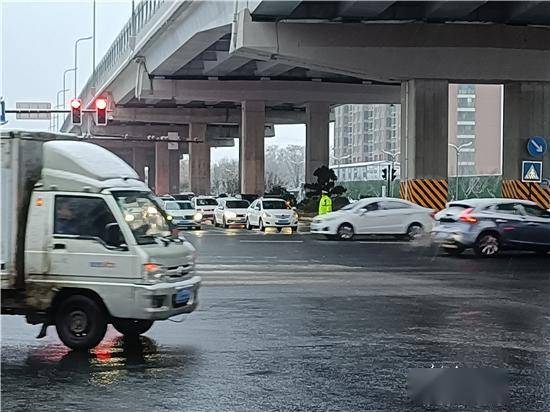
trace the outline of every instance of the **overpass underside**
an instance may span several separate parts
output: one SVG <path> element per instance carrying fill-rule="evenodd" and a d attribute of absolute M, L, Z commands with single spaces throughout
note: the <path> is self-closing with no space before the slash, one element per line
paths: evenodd
<path fill-rule="evenodd" d="M 264 189 L 264 140 L 268 124 L 306 123 L 306 180 L 311 182 L 315 168 L 329 161 L 328 125 L 332 106 L 349 103 L 390 103 L 402 105 L 401 179 L 403 196 L 415 202 L 440 208 L 447 200 L 448 140 L 448 83 L 504 83 L 503 178 L 515 184 L 521 179 L 521 160 L 529 160 L 523 149 L 528 138 L 533 135 L 550 136 L 550 4 L 543 2 L 346 2 L 270 1 L 233 2 L 213 1 L 191 2 L 163 3 L 138 33 L 133 48 L 123 49 L 114 73 L 98 74 L 94 80 L 100 86 L 94 96 L 109 94 L 115 105 L 112 127 L 141 128 L 126 135 L 163 135 L 178 132 L 180 153 L 189 152 L 192 190 L 209 193 L 209 147 L 231 144 L 233 136 L 240 139 L 241 192 L 261 194 Z M 157 162 L 155 190 L 162 193 L 176 189 L 169 180 L 161 178 L 160 167 L 169 167 L 167 142 L 154 143 Z M 541 189 L 543 200 L 550 204 L 550 193 Z M 550 159 L 543 159 L 545 172 L 550 170 Z M 85 88 L 83 94 L 92 102 L 93 96 Z M 427 193 L 430 201 L 422 200 Z"/>

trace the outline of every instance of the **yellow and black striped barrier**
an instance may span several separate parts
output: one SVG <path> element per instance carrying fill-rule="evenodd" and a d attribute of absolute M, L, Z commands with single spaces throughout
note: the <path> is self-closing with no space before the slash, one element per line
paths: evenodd
<path fill-rule="evenodd" d="M 521 180 L 511 180 L 503 179 L 502 184 L 502 196 L 508 198 L 527 200 L 533 201 L 542 207 L 546 209 L 550 208 L 550 189 L 543 189 L 539 183 L 522 182 Z"/>
<path fill-rule="evenodd" d="M 437 210 L 443 210 L 447 201 L 448 193 L 448 183 L 446 179 L 411 179 L 400 183 L 400 197 L 422 206 Z"/>

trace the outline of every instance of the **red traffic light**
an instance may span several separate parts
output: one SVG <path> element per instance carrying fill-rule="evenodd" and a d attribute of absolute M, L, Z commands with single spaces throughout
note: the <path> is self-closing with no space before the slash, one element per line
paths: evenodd
<path fill-rule="evenodd" d="M 71 121 L 73 125 L 81 125 L 82 123 L 82 118 L 81 103 L 82 103 L 80 99 L 74 98 L 75 99 L 71 99 L 70 103 L 71 109 Z"/>
<path fill-rule="evenodd" d="M 107 108 L 107 100 L 105 99 L 100 99 L 102 98 L 98 99 L 95 102 L 96 109 L 103 110 Z"/>
<path fill-rule="evenodd" d="M 107 99 L 103 98 L 98 98 L 100 99 L 96 99 L 95 103 L 96 113 L 96 124 L 100 126 L 103 126 L 107 125 L 107 109 L 108 103 Z"/>
<path fill-rule="evenodd" d="M 79 99 L 71 99 L 70 104 L 73 109 L 79 109 L 81 106 L 81 100 Z"/>

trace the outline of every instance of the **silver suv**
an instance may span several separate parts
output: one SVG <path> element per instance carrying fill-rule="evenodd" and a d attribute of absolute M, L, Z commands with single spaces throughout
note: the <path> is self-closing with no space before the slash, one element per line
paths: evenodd
<path fill-rule="evenodd" d="M 484 257 L 494 256 L 504 249 L 532 250 L 544 254 L 550 251 L 550 212 L 538 206 L 533 202 L 513 199 L 472 199 L 450 202 L 446 208 L 435 215 L 436 223 L 432 231 L 432 240 L 438 244 L 449 254 L 461 254 L 465 249 L 473 248 L 476 255 Z"/>

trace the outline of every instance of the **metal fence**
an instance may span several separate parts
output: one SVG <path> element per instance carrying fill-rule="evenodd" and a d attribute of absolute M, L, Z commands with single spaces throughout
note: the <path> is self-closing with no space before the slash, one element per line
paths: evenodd
<path fill-rule="evenodd" d="M 501 193 L 502 177 L 495 175 L 490 175 L 486 176 L 472 176 L 460 177 L 458 180 L 458 196 L 457 193 L 457 181 L 456 177 L 448 177 L 448 183 L 449 192 L 447 200 L 474 198 L 501 197 Z M 363 196 L 372 197 L 382 196 L 382 186 L 386 185 L 385 181 L 377 180 L 370 180 L 371 181 L 336 182 L 347 188 L 346 196 L 354 199 L 358 199 Z M 392 187 L 385 192 L 389 196 L 399 197 L 399 180 L 392 182 Z"/>

